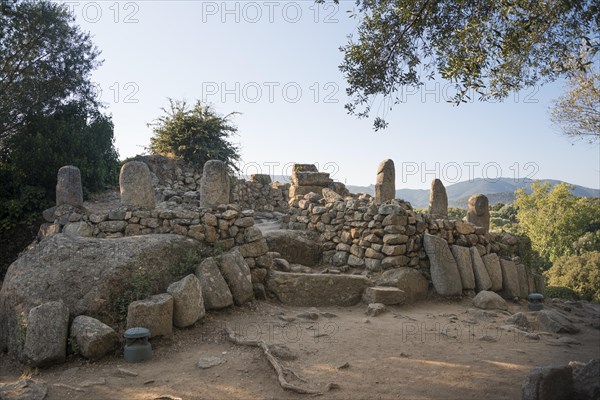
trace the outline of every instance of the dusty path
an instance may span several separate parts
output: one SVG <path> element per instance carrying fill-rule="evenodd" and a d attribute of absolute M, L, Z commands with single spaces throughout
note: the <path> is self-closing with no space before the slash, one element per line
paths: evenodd
<path fill-rule="evenodd" d="M 537 366 L 600 358 L 600 337 L 598 309 L 572 307 L 570 312 L 564 310 L 564 305 L 549 306 L 563 311 L 583 331 L 575 335 L 541 335 L 541 340 L 532 340 L 501 329 L 507 316 L 500 312 L 478 318 L 466 310 L 472 306 L 469 299 L 458 302 L 427 302 L 408 307 L 388 307 L 388 312 L 376 317 L 365 317 L 365 305 L 346 308 L 332 307 L 319 308 L 318 320 L 297 318 L 306 308 L 288 307 L 268 302 L 259 302 L 246 307 L 210 314 L 203 322 L 190 329 L 176 332 L 172 340 L 154 341 L 154 359 L 142 364 L 127 364 L 117 355 L 92 364 L 73 356 L 67 364 L 33 373 L 33 378 L 48 384 L 48 400 L 78 399 L 93 400 L 118 399 L 147 400 L 166 395 L 184 399 L 295 399 L 311 397 L 281 390 L 273 371 L 259 349 L 235 345 L 226 340 L 223 331 L 226 326 L 247 337 L 286 345 L 298 359 L 283 362 L 315 387 L 322 387 L 328 382 L 337 382 L 341 387 L 320 397 L 329 399 L 519 399 L 521 381 L 530 369 Z M 4 356 L 0 356 L 0 382 L 15 381 L 20 375 L 19 367 Z M 226 362 L 208 369 L 198 369 L 195 364 L 201 357 L 220 356 Z M 558 345 L 559 336 L 570 336 L 582 344 Z M 524 304 L 510 304 L 510 312 L 527 311 Z M 134 372 L 138 376 L 125 376 L 118 368 Z"/>

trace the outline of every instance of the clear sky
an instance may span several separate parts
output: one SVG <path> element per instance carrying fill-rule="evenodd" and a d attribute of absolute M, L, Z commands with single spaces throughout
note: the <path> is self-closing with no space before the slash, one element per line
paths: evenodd
<path fill-rule="evenodd" d="M 159 116 L 169 97 L 193 102 L 198 99 L 208 102 L 221 114 L 240 112 L 234 119 L 240 133 L 234 140 L 241 146 L 241 170 L 246 173 L 288 174 L 292 162 L 317 163 L 320 169 L 331 173 L 336 180 L 355 185 L 374 184 L 378 162 L 391 157 L 396 164 L 397 188 L 426 188 L 435 176 L 448 184 L 476 177 L 522 177 L 558 179 L 593 188 L 600 188 L 600 146 L 581 143 L 572 144 L 550 124 L 548 109 L 552 100 L 561 94 L 562 84 L 558 83 L 524 91 L 501 103 L 481 103 L 477 101 L 457 107 L 447 102 L 453 91 L 445 82 L 430 82 L 418 92 L 407 88 L 400 96 L 407 101 L 387 113 L 389 129 L 374 133 L 371 120 L 359 120 L 345 113 L 345 83 L 338 67 L 343 57 L 338 49 L 356 29 L 357 21 L 346 12 L 354 7 L 354 1 L 318 6 L 309 1 L 207 1 L 65 2 L 72 8 L 78 24 L 93 34 L 93 40 L 102 52 L 104 63 L 94 74 L 101 98 L 115 125 L 116 144 L 122 159 L 143 152 L 152 136 L 147 124 Z"/>

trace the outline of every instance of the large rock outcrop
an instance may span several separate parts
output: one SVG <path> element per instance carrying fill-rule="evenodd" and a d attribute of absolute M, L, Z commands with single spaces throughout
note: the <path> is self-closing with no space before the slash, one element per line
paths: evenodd
<path fill-rule="evenodd" d="M 169 284 L 180 278 L 174 268 L 181 265 L 191 251 L 197 251 L 201 243 L 179 235 L 149 235 L 110 239 L 87 238 L 56 234 L 44 240 L 31 250 L 24 253 L 9 267 L 0 294 L 0 350 L 7 350 L 15 354 L 22 354 L 22 346 L 19 339 L 22 324 L 32 308 L 51 301 L 62 301 L 69 310 L 71 318 L 81 315 L 92 316 L 110 325 L 116 317 L 116 303 L 135 279 L 139 279 L 140 270 L 145 272 L 143 279 L 160 291 L 165 291 Z"/>

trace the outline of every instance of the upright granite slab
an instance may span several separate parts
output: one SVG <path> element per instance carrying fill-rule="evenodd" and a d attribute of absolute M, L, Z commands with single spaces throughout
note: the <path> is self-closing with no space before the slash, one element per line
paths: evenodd
<path fill-rule="evenodd" d="M 457 296 L 462 294 L 462 288 L 461 277 L 455 260 L 445 240 L 440 237 L 424 233 L 424 247 L 430 261 L 430 268 L 431 276 L 434 287 L 439 294 L 445 296 Z"/>
<path fill-rule="evenodd" d="M 514 262 L 511 260 L 500 259 L 501 267 L 502 271 L 503 289 L 503 296 L 506 298 L 511 299 L 515 297 L 520 297 L 520 288 L 516 266 Z"/>
<path fill-rule="evenodd" d="M 502 272 L 500 264 L 500 259 L 496 253 L 491 253 L 483 256 L 482 260 L 484 263 L 492 284 L 491 291 L 498 291 L 502 290 Z"/>
<path fill-rule="evenodd" d="M 476 247 L 472 247 L 468 250 L 470 250 L 476 286 L 476 291 L 490 290 L 492 286 L 492 283 L 484 263 Z"/>
<path fill-rule="evenodd" d="M 464 290 L 470 290 L 475 289 L 475 280 L 472 263 L 471 256 L 469 248 L 461 246 L 452 245 L 451 250 L 457 264 L 461 278 L 462 285 Z"/>

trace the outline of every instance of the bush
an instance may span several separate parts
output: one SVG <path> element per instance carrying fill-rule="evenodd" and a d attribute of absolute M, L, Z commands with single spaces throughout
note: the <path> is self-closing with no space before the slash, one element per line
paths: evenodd
<path fill-rule="evenodd" d="M 544 274 L 547 276 L 549 285 L 562 286 L 571 289 L 580 297 L 586 300 L 600 302 L 600 251 L 593 251 L 577 256 L 564 256 L 557 259 L 549 270 Z"/>
<path fill-rule="evenodd" d="M 193 108 L 189 107 L 186 102 L 169 99 L 170 109 L 162 109 L 165 114 L 149 125 L 154 130 L 149 149 L 152 153 L 174 158 L 181 158 L 186 161 L 202 168 L 208 160 L 219 160 L 225 162 L 230 169 L 236 169 L 235 162 L 240 159 L 239 148 L 228 141 L 237 131 L 237 127 L 230 123 L 230 117 L 236 114 L 231 113 L 223 117 L 217 114 L 208 106 L 203 105 L 198 101 Z"/>
<path fill-rule="evenodd" d="M 545 294 L 546 298 L 558 298 L 568 300 L 578 300 L 578 295 L 571 289 L 567 287 L 559 286 L 547 286 L 545 290 Z"/>

